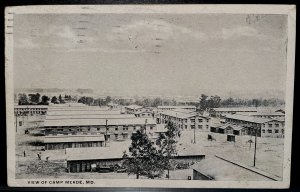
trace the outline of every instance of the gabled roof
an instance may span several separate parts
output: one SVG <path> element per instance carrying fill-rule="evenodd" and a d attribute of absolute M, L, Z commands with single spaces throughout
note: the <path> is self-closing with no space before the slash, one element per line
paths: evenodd
<path fill-rule="evenodd" d="M 46 116 L 46 120 L 57 120 L 74 119 L 120 119 L 137 118 L 132 114 L 91 114 L 83 115 L 79 114 L 81 115 L 48 115 Z"/>
<path fill-rule="evenodd" d="M 44 127 L 50 127 L 67 126 L 65 127 L 71 126 L 75 126 L 73 127 L 80 126 L 93 126 L 106 125 L 106 119 L 66 119 L 62 120 L 45 120 L 44 125 Z M 108 119 L 107 124 L 108 125 L 114 125 L 118 126 L 127 125 L 144 125 L 145 123 L 145 119 L 147 118 L 131 118 L 125 119 L 127 118 L 122 119 L 118 118 L 120 119 Z M 154 119 L 150 118 L 147 119 L 147 124 L 155 125 L 156 123 Z"/>
<path fill-rule="evenodd" d="M 192 168 L 198 172 L 211 178 L 214 180 L 219 181 L 259 181 L 263 180 L 270 181 L 272 180 L 260 174 L 241 167 L 221 159 L 214 156 L 210 157 L 207 156 L 206 158 L 195 164 L 190 167 Z"/>
<path fill-rule="evenodd" d="M 252 116 L 242 115 L 234 114 L 236 115 L 225 115 L 225 118 L 234 119 L 248 122 L 262 124 L 260 123 L 264 123 L 275 120 L 273 119 L 261 118 Z"/>
<path fill-rule="evenodd" d="M 242 112 L 245 111 L 249 112 L 249 111 L 253 112 L 257 112 L 258 110 L 257 108 L 253 107 L 235 107 L 233 108 L 213 108 L 214 111 L 221 112 L 225 111 L 234 112 L 240 112 L 238 111 Z"/>
<path fill-rule="evenodd" d="M 189 118 L 197 116 L 199 116 L 203 118 L 208 118 L 210 117 L 205 117 L 200 115 L 199 113 L 195 112 L 183 113 L 185 112 L 179 112 L 172 110 L 167 110 L 169 111 L 160 112 L 160 114 L 163 114 L 168 116 L 175 117 L 183 119 Z"/>
<path fill-rule="evenodd" d="M 77 148 L 66 148 L 66 156 L 67 161 L 78 160 L 95 160 L 114 159 L 121 159 L 123 156 L 123 151 L 127 150 L 128 152 L 128 146 L 126 146 L 123 148 L 101 147 L 97 147 Z"/>

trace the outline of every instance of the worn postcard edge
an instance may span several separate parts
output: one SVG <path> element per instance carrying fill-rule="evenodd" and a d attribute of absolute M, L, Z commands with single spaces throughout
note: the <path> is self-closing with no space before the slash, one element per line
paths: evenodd
<path fill-rule="evenodd" d="M 7 27 L 5 27 L 5 78 L 6 100 L 7 144 L 7 179 L 9 186 L 20 187 L 112 187 L 147 187 L 170 188 L 288 188 L 290 184 L 291 156 L 292 123 L 293 117 L 294 74 L 295 56 L 295 38 L 296 16 L 296 9 L 295 5 L 83 5 L 68 5 L 62 6 L 55 5 L 51 6 L 26 6 L 6 7 L 5 12 L 5 26 L 9 23 L 8 18 L 13 18 L 13 14 L 46 14 L 55 13 L 60 14 L 83 13 L 93 14 L 94 13 L 116 13 L 120 14 L 147 13 L 188 14 L 196 13 L 201 14 L 225 13 L 232 14 L 283 14 L 288 16 L 288 36 L 287 59 L 286 100 L 286 127 L 284 144 L 283 181 L 203 181 L 181 180 L 139 180 L 117 179 L 96 179 L 94 185 L 78 185 L 74 184 L 70 185 L 62 184 L 63 185 L 51 184 L 28 184 L 29 179 L 15 179 L 15 142 L 14 119 L 14 104 L 13 97 L 14 93 L 13 72 L 13 36 Z M 46 181 L 51 179 L 34 179 L 41 181 Z M 88 7 L 88 9 L 83 9 L 83 7 Z"/>

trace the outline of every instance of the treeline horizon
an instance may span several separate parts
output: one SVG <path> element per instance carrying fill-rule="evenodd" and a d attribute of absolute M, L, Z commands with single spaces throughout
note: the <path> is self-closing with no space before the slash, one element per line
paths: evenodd
<path fill-rule="evenodd" d="M 40 96 L 42 95 L 38 93 L 32 94 L 19 93 L 14 99 L 19 105 L 49 105 L 49 103 L 60 104 L 72 102 L 81 103 L 91 106 L 105 106 L 109 104 L 109 103 L 113 103 L 124 106 L 131 105 L 138 105 L 148 107 L 166 106 L 187 105 L 196 106 L 200 110 L 204 110 L 213 108 L 226 107 L 273 107 L 285 105 L 285 101 L 281 99 L 275 98 L 270 98 L 266 99 L 262 98 L 244 99 L 231 97 L 223 99 L 217 95 L 210 96 L 208 95 L 202 94 L 198 102 L 184 101 L 178 101 L 174 99 L 168 99 L 159 97 L 153 98 L 140 98 L 136 97 L 128 99 L 116 98 L 109 96 L 105 98 L 96 98 L 88 96 L 82 96 L 80 97 L 68 95 L 64 95 L 54 96 L 50 98 L 46 95 Z"/>

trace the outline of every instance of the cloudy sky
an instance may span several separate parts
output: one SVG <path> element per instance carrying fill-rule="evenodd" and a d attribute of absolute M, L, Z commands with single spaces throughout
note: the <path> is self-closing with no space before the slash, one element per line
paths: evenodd
<path fill-rule="evenodd" d="M 26 15 L 14 15 L 14 88 L 65 88 L 69 89 L 86 88 L 91 88 L 99 93 L 128 94 L 157 95 L 161 94 L 172 95 L 198 95 L 204 92 L 210 92 L 221 95 L 226 93 L 237 92 L 248 94 L 252 92 L 277 91 L 281 92 L 285 91 L 286 65 L 286 33 L 287 17 L 280 15 L 270 15 L 194 14 L 179 15 L 167 14 L 73 14 L 28 14 Z"/>

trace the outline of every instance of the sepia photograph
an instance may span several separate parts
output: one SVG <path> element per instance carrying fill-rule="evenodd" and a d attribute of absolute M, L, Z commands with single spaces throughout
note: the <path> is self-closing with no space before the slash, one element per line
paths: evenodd
<path fill-rule="evenodd" d="M 289 188 L 290 178 L 293 102 L 296 6 L 291 5 L 74 5 L 70 6 L 33 6 L 7 7 L 5 14 L 5 55 L 7 134 L 7 170 L 8 186 L 49 187 L 119 187 L 218 188 Z"/>

